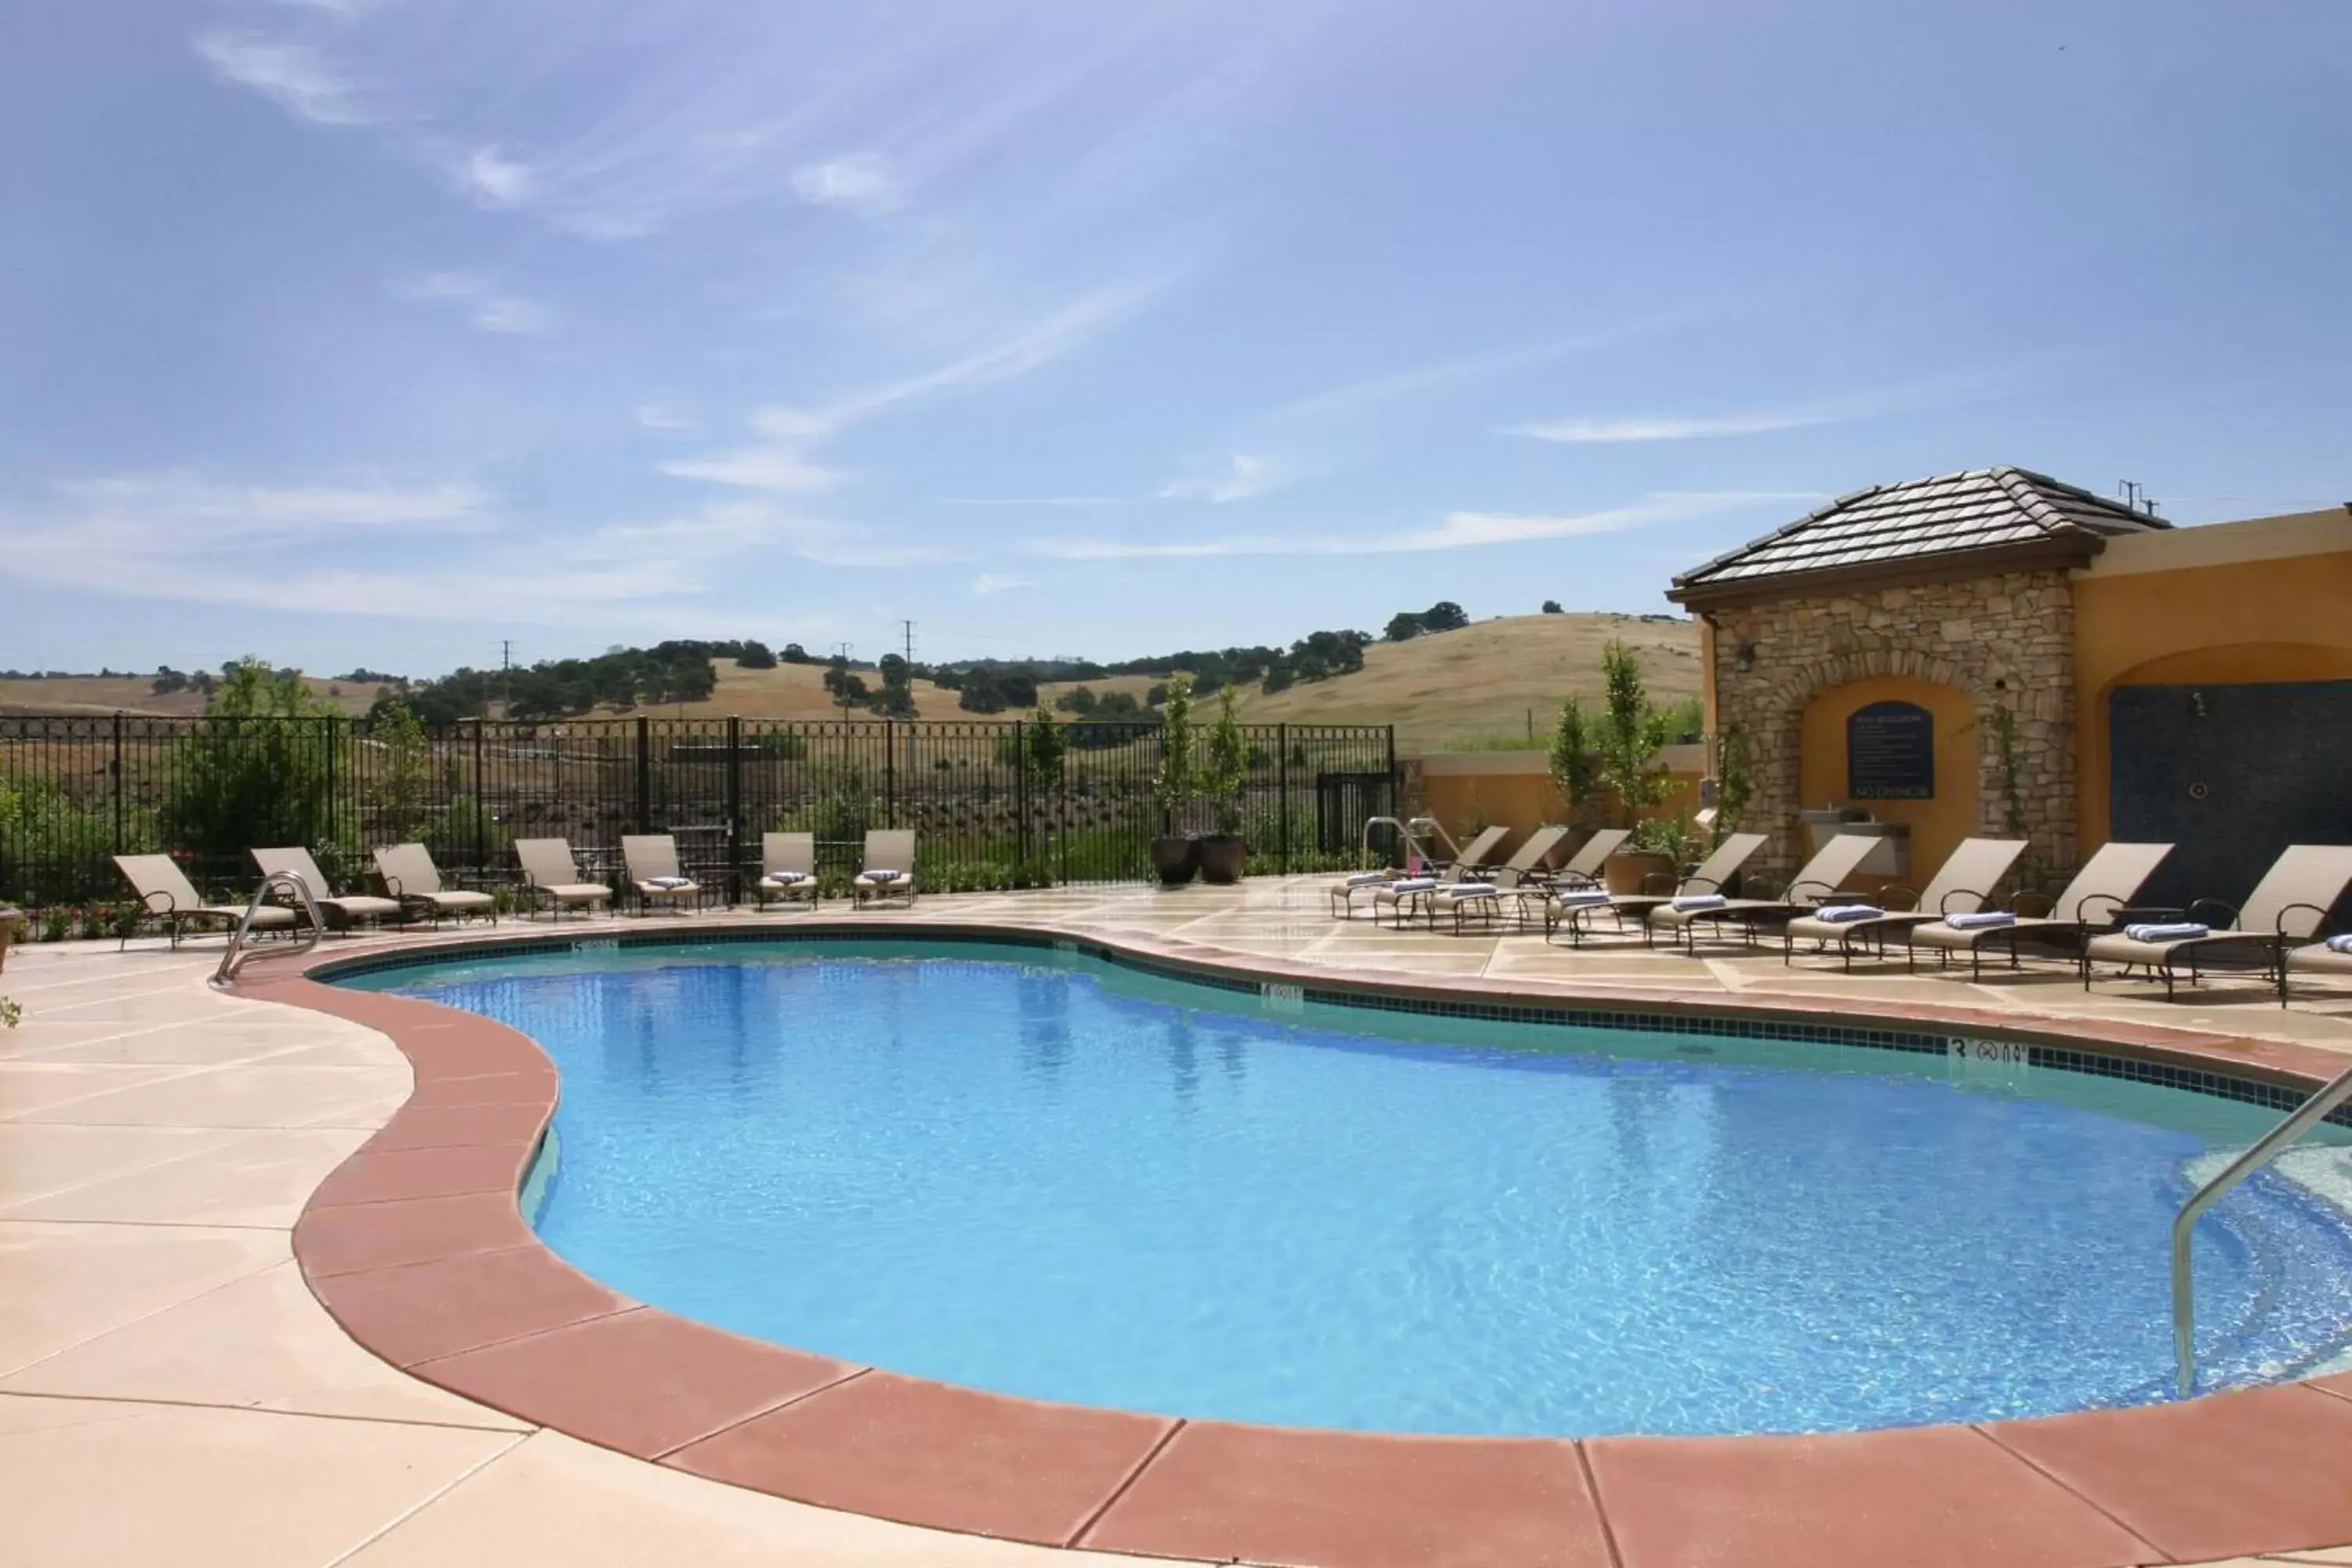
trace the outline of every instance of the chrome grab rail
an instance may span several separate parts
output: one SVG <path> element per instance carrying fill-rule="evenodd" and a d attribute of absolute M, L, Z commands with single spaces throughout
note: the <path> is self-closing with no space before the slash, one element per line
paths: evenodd
<path fill-rule="evenodd" d="M 2352 1068 L 2331 1080 L 2197 1191 L 2180 1209 L 2171 1230 L 2172 1306 L 2179 1393 L 2187 1397 L 2194 1384 L 2191 1235 L 2196 1220 L 2222 1196 L 2352 1098 Z"/>
<path fill-rule="evenodd" d="M 310 932 L 294 950 L 294 955 L 305 954 L 316 947 L 323 933 L 323 924 L 318 906 L 302 875 L 280 869 L 264 877 L 229 938 L 228 944 L 211 984 L 217 987 L 229 985 L 248 952 L 247 943 L 255 916 L 273 889 L 283 888 L 294 894 L 310 923 Z"/>
<path fill-rule="evenodd" d="M 1404 821 L 1391 816 L 1376 816 L 1367 820 L 1360 841 L 1362 855 L 1368 858 L 1370 852 L 1372 829 L 1382 825 L 1391 826 L 1425 860 L 1436 859 L 1422 847 L 1432 835 L 1447 847 L 1447 860 L 1459 859 L 1459 848 L 1435 818 L 1422 816 Z"/>

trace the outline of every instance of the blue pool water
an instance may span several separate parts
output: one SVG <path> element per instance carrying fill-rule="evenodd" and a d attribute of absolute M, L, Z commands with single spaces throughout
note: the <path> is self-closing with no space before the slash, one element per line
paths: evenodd
<path fill-rule="evenodd" d="M 559 1167 L 538 1223 L 551 1247 L 622 1291 L 690 1317 L 843 1358 L 1014 1394 L 1201 1416 L 1360 1428 L 1495 1434 L 1717 1433 L 1817 1430 L 2032 1415 L 2164 1398 L 2169 1363 L 2166 1235 L 2193 1161 L 2251 1141 L 2277 1113 L 2208 1097 L 2042 1068 L 1991 1073 L 1927 1056 L 1807 1044 L 1486 1023 L 1318 1005 L 1283 1013 L 1261 1000 L 1035 950 L 841 942 L 611 951 L 391 971 L 355 983 L 435 999 L 511 1023 L 543 1043 L 562 1070 Z M 2352 1237 L 2342 1211 L 2268 1173 L 2221 1205 L 2199 1232 L 2200 1350 L 2210 1381 L 2292 1376 L 2340 1352 L 2352 1321 Z"/>

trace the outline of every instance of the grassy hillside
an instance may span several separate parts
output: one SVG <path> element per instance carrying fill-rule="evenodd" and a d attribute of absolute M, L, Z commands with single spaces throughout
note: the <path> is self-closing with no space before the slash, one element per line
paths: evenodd
<path fill-rule="evenodd" d="M 193 717 L 204 713 L 206 700 L 199 691 L 184 689 L 163 696 L 154 695 L 149 677 L 0 679 L 0 710 L 59 715 L 110 715 L 116 712 L 160 716 Z M 375 683 L 334 681 L 320 678 L 307 679 L 314 694 L 352 715 L 365 714 L 382 688 Z"/>

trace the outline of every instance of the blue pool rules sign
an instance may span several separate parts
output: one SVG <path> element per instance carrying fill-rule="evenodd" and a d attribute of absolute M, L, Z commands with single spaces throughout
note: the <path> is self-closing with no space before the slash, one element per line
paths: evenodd
<path fill-rule="evenodd" d="M 1848 799 L 1854 800 L 1903 800 L 1933 798 L 1935 792 L 1934 719 L 1928 710 L 1912 703 L 1890 700 L 1870 704 L 1854 711 L 1847 720 Z"/>

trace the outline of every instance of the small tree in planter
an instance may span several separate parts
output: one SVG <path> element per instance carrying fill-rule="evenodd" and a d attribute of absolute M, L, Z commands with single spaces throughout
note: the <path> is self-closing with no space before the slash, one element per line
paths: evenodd
<path fill-rule="evenodd" d="M 1673 792 L 1673 779 L 1657 756 L 1668 739 L 1667 721 L 1649 701 L 1643 675 L 1632 650 L 1621 640 L 1612 640 L 1602 651 L 1606 711 L 1597 728 L 1595 781 L 1617 799 L 1621 826 L 1635 831 L 1621 867 L 1612 866 L 1612 891 L 1637 892 L 1650 873 L 1676 869 L 1673 850 L 1688 837 L 1683 823 L 1644 823 L 1642 811 L 1664 803 Z"/>
<path fill-rule="evenodd" d="M 1041 699 L 1024 728 L 1019 764 L 1026 775 L 1033 806 L 1043 805 L 1049 853 L 1023 869 L 1031 886 L 1051 885 L 1051 836 L 1058 830 L 1067 742 L 1061 727 Z"/>
<path fill-rule="evenodd" d="M 1153 868 L 1164 884 L 1178 885 L 1191 881 L 1199 868 L 1198 845 L 1191 836 L 1181 831 L 1187 810 L 1198 797 L 1199 778 L 1192 710 L 1192 678 L 1186 672 L 1171 677 L 1162 712 L 1160 768 L 1152 788 L 1162 816 L 1162 833 L 1152 843 Z"/>
<path fill-rule="evenodd" d="M 1214 805 L 1217 833 L 1202 841 L 1201 860 L 1203 879 L 1217 884 L 1235 883 L 1243 873 L 1246 853 L 1245 840 L 1241 837 L 1243 794 L 1248 779 L 1250 762 L 1247 744 L 1238 723 L 1233 687 L 1221 690 L 1218 720 L 1207 736 L 1200 773 L 1201 793 Z"/>
<path fill-rule="evenodd" d="M 1593 756 L 1592 728 L 1575 696 L 1564 699 L 1553 735 L 1548 757 L 1550 778 L 1568 806 L 1570 824 L 1587 827 L 1595 805 L 1596 770 Z"/>

